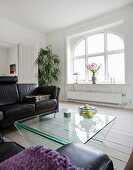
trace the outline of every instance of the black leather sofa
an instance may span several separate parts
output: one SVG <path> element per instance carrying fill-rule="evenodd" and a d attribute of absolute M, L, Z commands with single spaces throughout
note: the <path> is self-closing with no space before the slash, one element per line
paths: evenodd
<path fill-rule="evenodd" d="M 105 154 L 102 152 L 91 147 L 87 146 L 83 144 L 74 143 L 70 143 L 70 144 L 65 145 L 58 149 L 57 150 L 62 156 L 63 154 L 68 156 L 72 164 L 85 170 L 88 170 L 88 166 L 90 165 L 92 170 L 113 170 L 113 164 L 109 157 Z M 0 143 L 0 162 L 1 162 L 9 158 L 23 150 L 24 148 L 14 142 L 4 142 L 4 141 Z"/>
<path fill-rule="evenodd" d="M 1 125 L 4 129 L 4 127 L 12 126 L 16 120 L 20 120 L 20 119 L 24 118 L 38 114 L 48 112 L 50 113 L 51 112 L 58 110 L 59 106 L 59 98 L 60 88 L 56 86 L 40 86 L 40 87 L 36 84 L 21 84 L 17 83 L 18 79 L 16 76 L 0 76 L 0 112 L 3 113 L 3 120 L 1 121 Z M 31 100 L 34 98 L 28 98 L 27 100 L 26 96 L 30 96 L 32 95 L 36 96 L 37 95 L 50 95 L 50 99 L 43 101 L 39 101 Z"/>

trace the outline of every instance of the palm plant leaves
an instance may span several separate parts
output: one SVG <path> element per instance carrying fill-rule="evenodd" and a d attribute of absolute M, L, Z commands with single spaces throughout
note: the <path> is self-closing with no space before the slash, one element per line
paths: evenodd
<path fill-rule="evenodd" d="M 59 66 L 60 60 L 58 56 L 59 55 L 53 54 L 52 47 L 51 45 L 48 46 L 44 48 L 41 48 L 38 54 L 38 58 L 36 59 L 36 63 L 38 66 L 38 81 L 39 85 L 51 85 L 51 84 L 53 80 L 57 81 L 58 79 L 58 77 L 60 73 Z"/>

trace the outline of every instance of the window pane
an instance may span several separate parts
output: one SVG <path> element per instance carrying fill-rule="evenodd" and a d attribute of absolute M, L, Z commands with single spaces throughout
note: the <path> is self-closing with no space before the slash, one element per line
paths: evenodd
<path fill-rule="evenodd" d="M 91 36 L 87 38 L 88 46 L 88 54 L 97 53 L 105 51 L 104 50 L 104 34 L 103 33 L 101 34 L 96 34 Z"/>
<path fill-rule="evenodd" d="M 75 48 L 74 52 L 74 56 L 86 55 L 85 54 L 85 40 L 80 41 L 79 43 Z"/>
<path fill-rule="evenodd" d="M 104 56 L 97 56 L 95 57 L 89 57 L 88 59 L 88 63 L 96 63 L 97 65 L 101 65 L 100 69 L 97 71 L 96 76 L 98 81 L 101 82 L 104 80 L 104 72 L 105 68 L 104 63 Z M 92 74 L 90 70 L 89 73 L 89 80 L 91 80 Z"/>
<path fill-rule="evenodd" d="M 120 49 L 124 49 L 124 45 L 123 42 L 120 37 L 114 34 L 107 34 L 107 41 L 108 45 L 107 43 L 108 49 L 108 51 L 116 50 Z"/>
<path fill-rule="evenodd" d="M 110 55 L 108 57 L 108 64 L 109 76 L 115 84 L 116 81 L 117 82 L 124 82 L 125 80 L 125 74 L 124 59 L 124 54 L 122 53 L 118 53 L 120 54 L 116 54 Z"/>
<path fill-rule="evenodd" d="M 84 81 L 85 79 L 85 58 L 81 58 L 83 59 L 75 59 L 74 62 L 74 73 L 76 73 L 76 71 L 79 75 L 79 80 L 80 80 Z"/>

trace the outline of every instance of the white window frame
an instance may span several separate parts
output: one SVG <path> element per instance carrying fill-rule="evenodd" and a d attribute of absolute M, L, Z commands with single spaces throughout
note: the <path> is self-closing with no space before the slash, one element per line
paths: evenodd
<path fill-rule="evenodd" d="M 85 58 L 85 64 L 88 64 L 88 57 L 104 56 L 105 67 L 105 71 L 104 75 L 105 74 L 104 78 L 105 80 L 109 78 L 108 65 L 108 55 L 123 53 L 124 55 L 124 49 L 123 49 L 108 51 L 107 46 L 107 34 L 113 34 L 119 37 L 120 38 L 121 38 L 118 34 L 109 32 L 100 32 L 93 34 L 89 36 L 87 36 L 84 38 L 78 41 L 74 47 L 72 53 L 73 69 L 74 72 L 74 60 L 77 59 Z M 104 52 L 102 52 L 90 54 L 87 53 L 88 51 L 87 38 L 94 35 L 98 34 L 102 34 L 100 33 L 104 34 Z M 85 40 L 85 55 L 75 56 L 74 57 L 74 53 L 75 49 L 80 42 L 82 41 Z M 89 73 L 87 69 L 85 71 L 85 82 L 88 82 Z M 122 38 L 121 40 L 123 41 Z M 123 43 L 124 45 L 124 42 Z M 124 78 L 125 80 L 125 77 Z"/>

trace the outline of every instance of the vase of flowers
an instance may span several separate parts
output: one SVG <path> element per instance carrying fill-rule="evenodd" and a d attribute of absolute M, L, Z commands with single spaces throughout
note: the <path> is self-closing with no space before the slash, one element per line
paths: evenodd
<path fill-rule="evenodd" d="M 92 72 L 92 84 L 96 84 L 96 75 L 95 75 L 98 70 L 100 69 L 101 65 L 97 65 L 96 63 L 92 63 L 90 64 L 86 64 L 86 68 L 90 71 Z"/>

